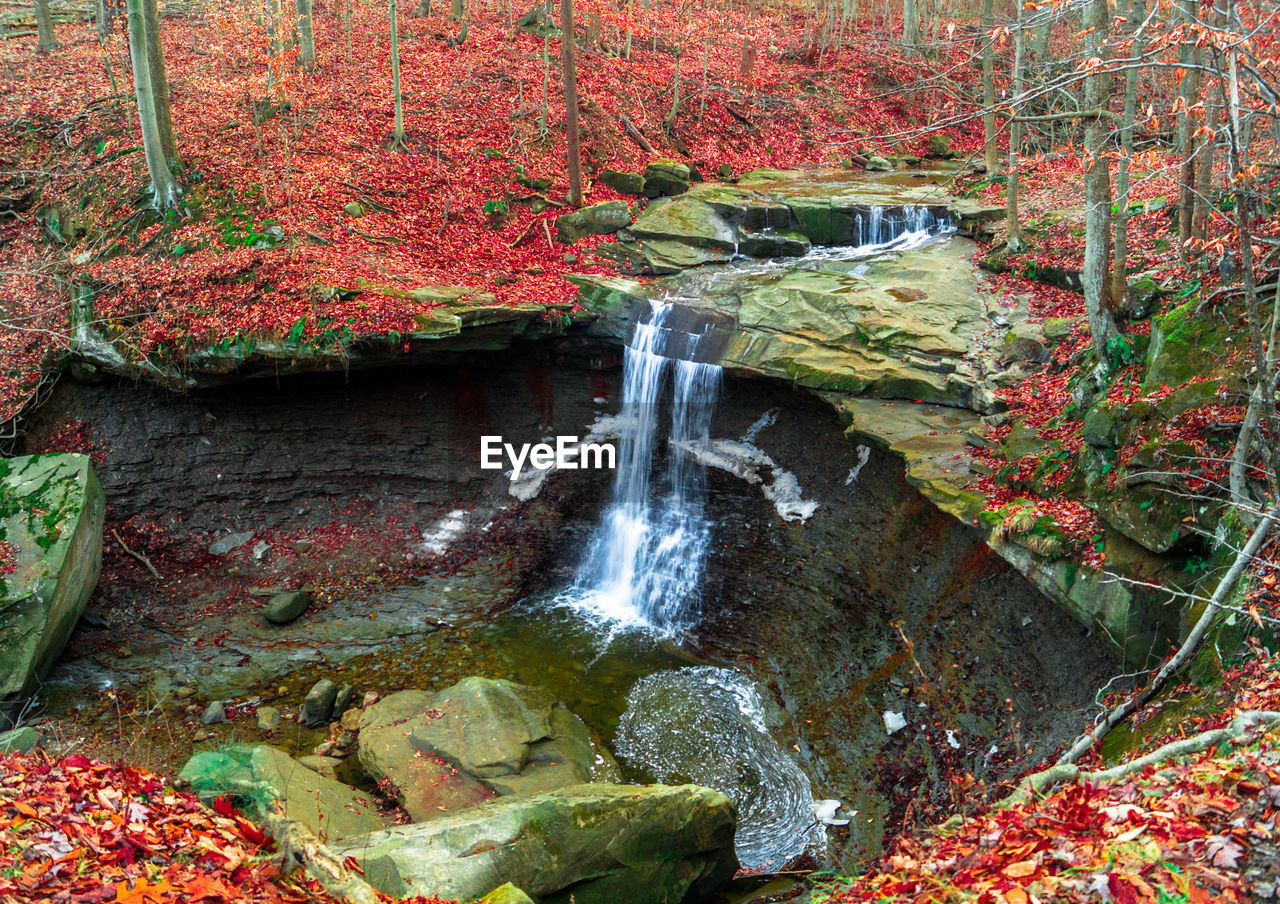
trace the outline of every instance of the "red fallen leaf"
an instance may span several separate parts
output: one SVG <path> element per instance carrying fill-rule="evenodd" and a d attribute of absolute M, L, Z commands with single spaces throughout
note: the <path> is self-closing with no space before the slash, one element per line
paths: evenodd
<path fill-rule="evenodd" d="M 229 798 L 225 795 L 218 795 L 215 800 L 212 807 L 213 811 L 222 816 L 230 818 L 236 816 L 236 811 Z"/>
<path fill-rule="evenodd" d="M 165 893 L 175 890 L 169 882 L 164 880 L 153 885 L 149 885 L 144 877 L 136 883 L 132 889 L 128 888 L 127 883 L 123 881 L 116 886 L 117 897 L 116 898 L 117 904 L 143 904 L 143 902 L 163 902 Z"/>
<path fill-rule="evenodd" d="M 80 769 L 89 769 L 93 766 L 90 760 L 85 754 L 76 753 L 63 758 L 62 762 L 63 768 Z"/>
<path fill-rule="evenodd" d="M 78 904 L 104 904 L 107 902 L 115 900 L 117 893 L 116 887 L 108 885 L 101 885 L 97 888 L 86 892 L 81 892 L 77 893 L 74 899 Z"/>
<path fill-rule="evenodd" d="M 210 899 L 217 900 L 227 900 L 230 896 L 228 889 L 222 882 L 203 875 L 197 875 L 181 885 L 181 891 L 195 901 Z"/>
<path fill-rule="evenodd" d="M 1107 887 L 1115 904 L 1139 904 L 1139 895 L 1137 889 L 1124 877 L 1117 873 L 1110 873 L 1107 879 Z"/>

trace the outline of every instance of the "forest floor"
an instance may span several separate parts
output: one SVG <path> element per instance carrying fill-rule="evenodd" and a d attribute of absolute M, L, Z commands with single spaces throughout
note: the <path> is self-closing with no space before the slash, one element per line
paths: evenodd
<path fill-rule="evenodd" d="M 590 268 L 590 247 L 549 246 L 535 222 L 559 217 L 566 187 L 562 92 L 556 83 L 554 43 L 545 129 L 541 128 L 544 40 L 512 30 L 503 15 L 474 18 L 465 44 L 447 46 L 458 26 L 440 16 L 403 16 L 401 28 L 408 150 L 389 152 L 392 116 L 383 12 L 357 4 L 349 47 L 336 9 L 316 4 L 318 71 L 279 82 L 274 116 L 254 116 L 267 94 L 266 34 L 252 34 L 243 22 L 163 20 L 189 216 L 156 221 L 143 214 L 145 181 L 129 97 L 115 92 L 123 51 L 118 37 L 105 53 L 86 27 L 61 26 L 57 52 L 37 58 L 26 40 L 0 46 L 0 168 L 13 174 L 0 191 L 15 212 L 0 221 L 0 314 L 17 326 L 0 332 L 0 423 L 32 402 L 69 347 L 68 285 L 90 282 L 98 288 L 94 316 L 127 324 L 137 352 L 180 361 L 183 350 L 253 335 L 301 334 L 321 343 L 340 330 L 356 337 L 410 332 L 421 307 L 398 292 L 344 297 L 342 287 L 465 283 L 509 303 L 567 301 L 573 293 L 563 274 Z M 1015 807 L 970 806 L 960 826 L 906 831 L 870 873 L 832 886 L 832 902 L 903 900 L 1190 902 L 1274 897 L 1276 812 L 1280 807 L 1280 747 L 1264 734 L 1103 786 L 1082 783 Z M 667 129 L 677 56 L 638 29 L 631 61 L 584 52 L 580 65 L 588 203 L 621 197 L 593 178 L 603 168 L 638 170 L 651 158 L 624 135 L 618 116 L 626 114 L 660 153 L 693 163 L 703 174 L 837 162 L 856 148 L 889 148 L 883 137 L 923 127 L 943 103 L 937 96 L 909 93 L 917 67 L 871 41 L 821 58 L 808 52 L 802 21 L 778 10 L 752 19 L 722 10 L 679 23 L 663 10 L 644 25 L 683 38 L 683 105 Z M 67 901 L 325 901 L 321 891 L 275 873 L 257 830 L 230 812 L 211 813 L 160 777 L 76 755 L 56 760 L 37 755 L 0 759 L 0 899 Z M 1058 483 L 1033 460 L 978 484 L 996 505 L 1028 499 L 1083 542 L 1098 534 L 1097 516 L 1064 488 L 1081 441 L 1079 419 L 1064 419 L 1074 363 L 1087 354 L 1088 336 L 1078 328 L 1042 378 L 1006 392 L 1012 419 L 1051 432 L 1065 453 Z M 1078 218 L 1081 160 L 1067 150 L 1028 161 L 1023 213 L 1036 230 L 1032 248 L 991 279 L 1004 293 L 1028 295 L 1037 319 L 1081 316 L 1083 298 L 1026 276 L 1046 268 L 1078 268 L 1083 241 Z M 1131 746 L 1152 745 L 1228 723 L 1239 710 L 1280 710 L 1280 661 L 1255 640 L 1206 687 L 1182 687 L 1142 713 Z M 1163 160 L 1151 158 L 1138 175 L 1130 248 L 1136 272 L 1151 272 L 1170 292 L 1164 307 L 1210 292 L 1219 277 L 1213 252 L 1186 267 L 1169 239 L 1174 182 Z M 1253 577 L 1248 602 L 1260 617 L 1280 616 L 1275 567 L 1263 563 Z M 1137 401 L 1137 362 L 1120 362 L 1111 391 Z M 755 36 L 762 52 L 748 76 L 739 72 L 742 35 Z M 1209 461 L 1215 458 L 1201 424 L 1176 425 Z M 952 146 L 968 153 L 978 145 L 977 125 L 951 131 Z M 1204 416 L 1239 423 L 1238 399 Z M 1001 182 L 970 185 L 990 201 L 1003 200 Z M 895 150 L 918 154 L 926 139 L 919 135 Z M 984 797 L 958 778 L 957 799 Z M 342 211 L 353 200 L 368 208 L 357 220 Z M 56 211 L 55 242 L 40 211 Z"/>

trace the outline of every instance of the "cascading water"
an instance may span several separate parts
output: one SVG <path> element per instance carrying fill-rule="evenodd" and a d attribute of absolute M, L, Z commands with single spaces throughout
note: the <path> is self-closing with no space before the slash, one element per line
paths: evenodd
<path fill-rule="evenodd" d="M 704 513 L 705 469 L 684 451 L 707 438 L 721 379 L 721 367 L 703 360 L 709 324 L 701 324 L 698 332 L 678 328 L 671 317 L 677 306 L 658 303 L 636 329 L 625 353 L 619 455 L 612 497 L 573 587 L 561 595 L 561 601 L 617 624 L 642 626 L 668 635 L 691 623 L 697 616 L 699 584 L 711 527 Z M 655 481 L 652 474 L 661 418 L 660 403 L 671 375 L 670 442 L 665 476 Z"/>

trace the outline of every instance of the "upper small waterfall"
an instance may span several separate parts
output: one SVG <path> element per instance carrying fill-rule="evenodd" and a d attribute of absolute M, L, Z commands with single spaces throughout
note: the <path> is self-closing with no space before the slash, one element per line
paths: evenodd
<path fill-rule="evenodd" d="M 625 352 L 619 457 L 610 501 L 572 588 L 562 595 L 562 601 L 617 623 L 643 625 L 668 634 L 696 619 L 704 556 L 710 539 L 711 526 L 704 514 L 705 469 L 684 451 L 706 442 L 721 380 L 721 366 L 705 360 L 710 348 L 710 323 L 678 324 L 677 305 L 657 303 L 637 325 Z M 669 426 L 665 474 L 653 474 L 668 381 L 670 385 Z"/>

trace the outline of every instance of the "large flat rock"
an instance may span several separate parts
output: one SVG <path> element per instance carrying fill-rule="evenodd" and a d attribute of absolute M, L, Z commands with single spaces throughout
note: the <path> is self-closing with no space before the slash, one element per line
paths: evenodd
<path fill-rule="evenodd" d="M 101 567 L 102 528 L 105 505 L 102 488 L 87 455 L 34 455 L 0 461 L 0 702 L 32 693 L 62 651 L 99 578 Z"/>
<path fill-rule="evenodd" d="M 345 841 L 334 850 L 341 857 L 354 857 L 371 885 L 396 897 L 419 895 L 471 901 L 509 881 L 539 901 L 584 904 L 693 904 L 706 899 L 738 869 L 733 847 L 736 813 L 730 799 L 718 792 L 695 786 L 630 786 L 599 784 L 577 786 L 530 797 L 504 798 L 425 823 L 398 827 Z"/>

